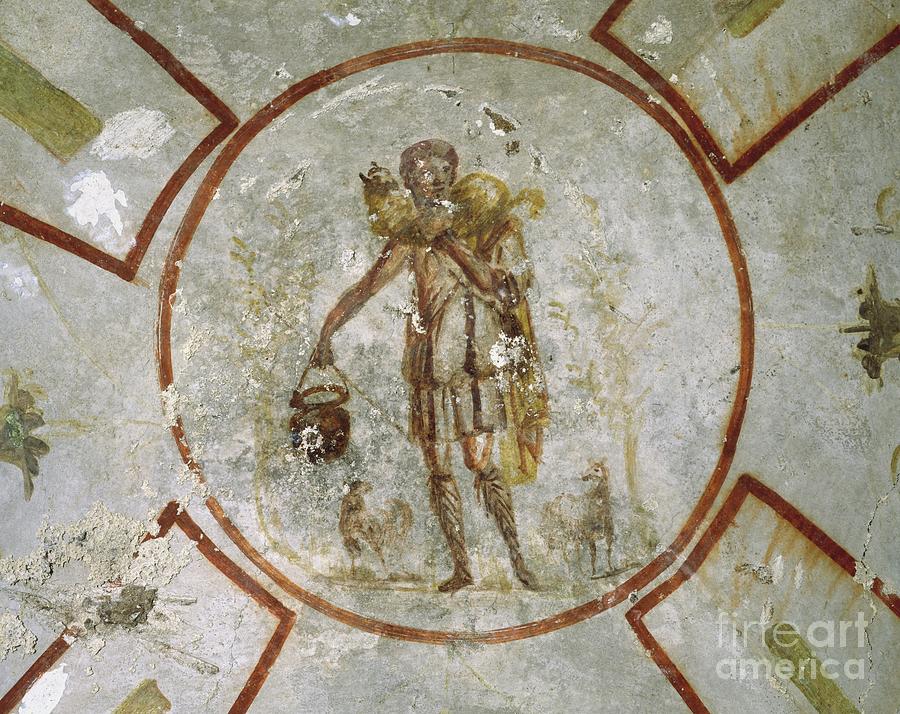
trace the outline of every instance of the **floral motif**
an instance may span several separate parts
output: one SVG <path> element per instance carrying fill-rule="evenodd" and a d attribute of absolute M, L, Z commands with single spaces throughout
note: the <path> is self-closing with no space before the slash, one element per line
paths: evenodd
<path fill-rule="evenodd" d="M 50 451 L 47 443 L 31 434 L 32 431 L 44 425 L 42 411 L 36 407 L 34 397 L 29 391 L 19 388 L 18 376 L 13 374 L 7 384 L 5 392 L 5 402 L 0 408 L 0 460 L 17 466 L 22 472 L 24 483 L 24 495 L 26 500 L 30 500 L 33 492 L 33 481 L 39 474 L 39 459 Z"/>

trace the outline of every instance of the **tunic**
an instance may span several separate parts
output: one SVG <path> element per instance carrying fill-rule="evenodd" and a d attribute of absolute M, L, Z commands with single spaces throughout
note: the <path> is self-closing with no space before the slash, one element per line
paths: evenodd
<path fill-rule="evenodd" d="M 414 303 L 418 313 L 407 317 L 403 375 L 410 385 L 410 438 L 415 441 L 426 438 L 433 443 L 456 441 L 463 437 L 495 432 L 506 428 L 507 423 L 502 374 L 505 365 L 498 355 L 506 340 L 521 332 L 511 314 L 505 313 L 496 296 L 483 293 L 472 287 L 453 260 L 441 251 L 422 246 L 414 248 L 409 259 L 414 277 Z M 513 281 L 511 260 L 516 252 L 508 245 L 497 244 L 488 262 L 505 273 Z M 516 283 L 516 288 L 522 293 L 527 286 Z"/>
<path fill-rule="evenodd" d="M 503 431 L 499 438 L 499 468 L 509 485 L 534 481 L 543 450 L 543 430 L 549 422 L 549 404 L 526 295 L 531 279 L 520 219 L 513 214 L 515 207 L 527 207 L 530 218 L 537 218 L 544 206 L 543 194 L 537 189 L 523 189 L 514 195 L 501 179 L 482 172 L 470 173 L 455 182 L 448 193 L 452 216 L 450 231 L 435 248 L 422 238 L 419 211 L 385 170 L 379 169 L 380 180 L 365 178 L 364 197 L 374 233 L 391 241 L 369 273 L 342 298 L 325 323 L 343 324 L 367 299 L 390 281 L 404 265 L 412 272 L 414 313 L 408 316 L 402 373 L 410 386 L 409 438 L 425 445 L 457 441 L 464 437 Z M 459 263 L 448 253 L 471 252 L 476 262 Z M 463 274 L 462 263 L 480 275 L 478 281 Z M 476 263 L 487 262 L 490 272 Z"/>

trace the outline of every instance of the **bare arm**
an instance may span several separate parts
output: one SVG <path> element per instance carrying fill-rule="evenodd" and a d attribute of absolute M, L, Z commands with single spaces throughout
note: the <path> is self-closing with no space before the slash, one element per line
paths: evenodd
<path fill-rule="evenodd" d="M 322 328 L 319 339 L 310 361 L 311 366 L 321 367 L 333 363 L 333 356 L 331 352 L 331 339 L 334 333 L 355 315 L 367 301 L 388 284 L 399 272 L 409 254 L 409 246 L 395 239 L 389 241 L 384 247 L 373 265 L 362 278 L 341 295 L 337 303 L 327 315 Z"/>
<path fill-rule="evenodd" d="M 434 246 L 445 253 L 456 263 L 473 286 L 488 299 L 499 301 L 502 306 L 507 307 L 513 306 L 519 301 L 520 297 L 518 286 L 513 277 L 505 271 L 494 266 L 463 243 L 445 235 L 434 240 Z"/>

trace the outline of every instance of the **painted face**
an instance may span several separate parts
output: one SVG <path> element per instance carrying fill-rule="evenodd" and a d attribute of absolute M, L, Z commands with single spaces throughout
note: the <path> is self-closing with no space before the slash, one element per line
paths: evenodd
<path fill-rule="evenodd" d="M 455 178 L 455 169 L 452 163 L 444 158 L 436 156 L 427 156 L 413 161 L 412 165 L 404 177 L 406 186 L 413 194 L 414 199 L 419 202 L 424 201 L 438 201 L 444 199 Z"/>

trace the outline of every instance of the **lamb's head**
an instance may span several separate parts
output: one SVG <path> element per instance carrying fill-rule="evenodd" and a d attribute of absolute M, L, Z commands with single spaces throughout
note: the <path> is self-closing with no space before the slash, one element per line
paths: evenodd
<path fill-rule="evenodd" d="M 609 470 L 605 459 L 591 461 L 588 468 L 581 477 L 581 481 L 608 481 L 609 477 Z"/>
<path fill-rule="evenodd" d="M 364 185 L 365 192 L 385 194 L 400 189 L 400 184 L 394 177 L 389 169 L 380 166 L 374 162 L 366 174 L 358 174 Z"/>
<path fill-rule="evenodd" d="M 369 217 L 370 227 L 374 234 L 382 238 L 390 237 L 410 241 L 415 240 L 417 235 L 416 221 L 417 211 L 410 191 L 402 187 L 389 170 L 374 163 L 366 175 L 360 174 L 363 185 L 363 195 Z"/>

